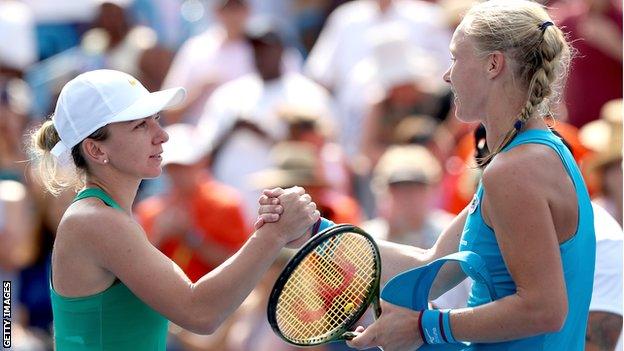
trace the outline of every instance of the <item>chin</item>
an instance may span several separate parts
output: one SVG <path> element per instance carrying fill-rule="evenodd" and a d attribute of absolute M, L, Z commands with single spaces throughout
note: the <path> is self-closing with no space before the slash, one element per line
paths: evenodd
<path fill-rule="evenodd" d="M 476 116 L 478 114 L 467 113 L 461 110 L 462 109 L 456 106 L 455 113 L 455 117 L 460 121 L 464 123 L 471 123 L 478 122 L 482 119 Z"/>
<path fill-rule="evenodd" d="M 158 167 L 157 169 L 152 169 L 148 171 L 144 174 L 142 178 L 146 179 L 150 179 L 157 178 L 162 174 L 162 167 Z"/>

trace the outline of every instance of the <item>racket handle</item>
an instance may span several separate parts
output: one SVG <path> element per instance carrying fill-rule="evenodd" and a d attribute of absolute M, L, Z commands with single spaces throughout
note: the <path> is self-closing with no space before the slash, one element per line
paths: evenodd
<path fill-rule="evenodd" d="M 360 333 L 352 331 L 349 331 L 342 334 L 342 338 L 344 338 L 346 340 L 351 340 L 358 336 Z"/>
<path fill-rule="evenodd" d="M 335 223 L 323 217 L 322 217 L 312 226 L 311 237 L 312 237 L 326 229 L 330 227 L 336 226 L 335 225 Z"/>

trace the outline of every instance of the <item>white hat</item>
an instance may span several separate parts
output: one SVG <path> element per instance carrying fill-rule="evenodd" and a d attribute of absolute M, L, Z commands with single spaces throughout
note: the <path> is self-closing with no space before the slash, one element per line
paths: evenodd
<path fill-rule="evenodd" d="M 204 142 L 202 138 L 193 125 L 180 123 L 167 126 L 165 129 L 169 136 L 169 140 L 163 145 L 162 162 L 163 166 L 169 164 L 192 165 L 200 161 L 209 151 L 211 146 L 209 142 Z"/>
<path fill-rule="evenodd" d="M 170 108 L 182 102 L 186 94 L 184 88 L 173 88 L 152 93 L 148 92 L 146 88 L 131 75 L 119 71 L 109 70 L 96 70 L 81 74 L 66 84 L 61 91 L 52 120 L 61 140 L 52 150 L 52 154 L 56 156 L 62 163 L 68 163 L 70 153 L 72 148 L 98 129 L 111 123 L 141 119 L 155 114 L 164 109 Z"/>

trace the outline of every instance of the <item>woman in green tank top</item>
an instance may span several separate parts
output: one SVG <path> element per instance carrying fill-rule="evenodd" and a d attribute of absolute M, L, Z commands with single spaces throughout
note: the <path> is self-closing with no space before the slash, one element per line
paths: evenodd
<path fill-rule="evenodd" d="M 151 93 L 129 74 L 110 70 L 99 70 L 83 73 L 65 85 L 60 94 L 53 117 L 42 125 L 32 136 L 31 150 L 35 156 L 40 175 L 50 193 L 57 194 L 66 187 L 83 188 L 66 211 L 59 225 L 53 251 L 50 287 L 54 319 L 54 342 L 57 350 L 165 350 L 168 320 L 172 321 L 186 329 L 203 334 L 212 333 L 228 315 L 234 311 L 254 287 L 285 245 L 297 246 L 307 238 L 308 229 L 320 218 L 316 206 L 302 188 L 279 190 L 279 205 L 264 205 L 259 208 L 262 214 L 256 223 L 256 230 L 240 250 L 216 270 L 192 283 L 177 265 L 151 245 L 141 227 L 133 220 L 131 210 L 140 180 L 160 176 L 162 146 L 169 138 L 159 123 L 158 112 L 182 102 L 185 93 L 182 87 Z M 284 213 L 279 223 L 262 224 L 273 219 L 275 210 Z M 266 195 L 276 194 L 267 190 Z"/>

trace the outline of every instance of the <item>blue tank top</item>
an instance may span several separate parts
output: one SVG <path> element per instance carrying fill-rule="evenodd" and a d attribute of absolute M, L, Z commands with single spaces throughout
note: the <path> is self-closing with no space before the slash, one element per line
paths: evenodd
<path fill-rule="evenodd" d="M 593 213 L 588 193 L 582 177 L 573 157 L 561 140 L 549 130 L 528 130 L 519 134 L 502 152 L 508 151 L 516 146 L 529 143 L 546 145 L 557 153 L 574 185 L 578 202 L 578 220 L 577 229 L 573 236 L 559 246 L 568 297 L 568 313 L 564 326 L 559 332 L 540 335 L 519 340 L 487 344 L 472 344 L 470 350 L 584 350 L 586 325 L 593 284 L 595 253 L 595 239 Z M 485 223 L 481 214 L 481 207 L 484 191 L 481 181 L 475 195 L 469 206 L 469 214 L 460 240 L 459 251 L 469 250 L 478 253 L 484 260 L 492 278 L 498 299 L 516 293 L 516 286 L 509 273 L 503 259 L 493 229 Z M 474 282 L 467 305 L 473 307 L 490 302 L 490 296 L 485 285 Z"/>

